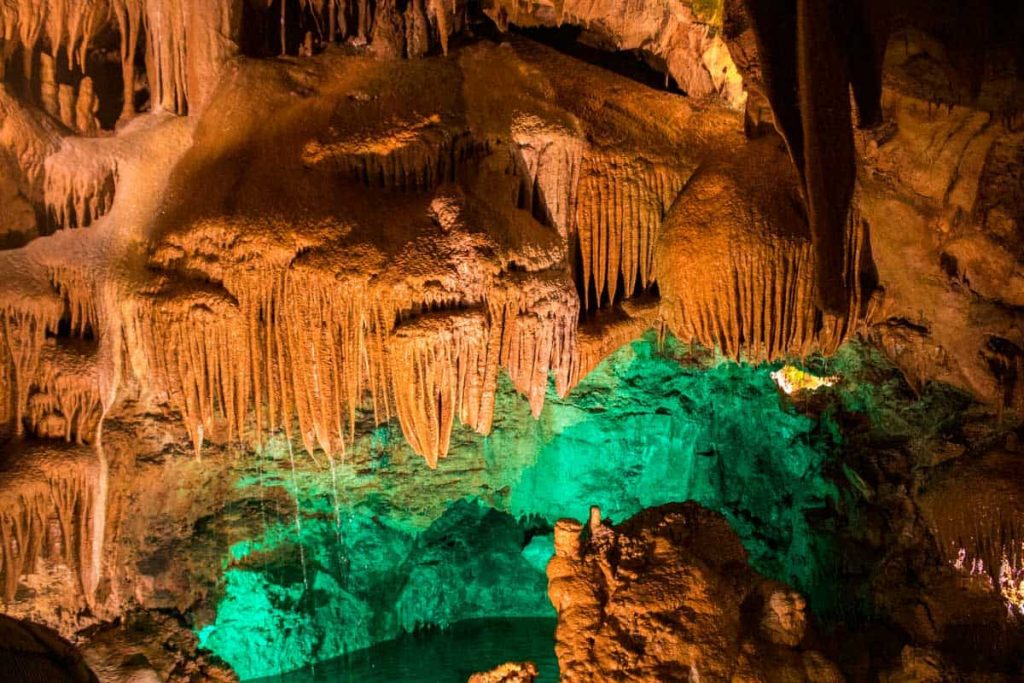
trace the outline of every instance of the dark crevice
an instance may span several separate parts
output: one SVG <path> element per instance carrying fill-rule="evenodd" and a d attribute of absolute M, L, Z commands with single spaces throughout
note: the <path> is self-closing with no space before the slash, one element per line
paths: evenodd
<path fill-rule="evenodd" d="M 315 50 L 320 50 L 326 40 L 324 24 L 326 19 L 318 19 L 310 4 L 302 3 L 298 0 L 274 0 L 269 4 L 252 0 L 247 0 L 243 3 L 242 12 L 241 50 L 244 56 L 259 58 L 270 58 L 284 55 L 297 55 L 303 50 L 309 33 Z M 281 2 L 285 3 L 284 48 L 282 51 Z"/>
<path fill-rule="evenodd" d="M 88 342 L 96 341 L 94 332 L 90 324 L 80 322 L 78 327 L 73 326 L 70 311 L 66 310 L 58 322 L 57 331 L 47 331 L 46 337 L 62 341 L 66 340 L 77 339 Z"/>
<path fill-rule="evenodd" d="M 510 32 L 521 35 L 579 60 L 615 73 L 657 90 L 686 95 L 672 77 L 657 68 L 652 62 L 653 58 L 639 50 L 620 51 L 603 49 L 588 42 L 588 36 L 580 27 L 565 25 L 557 28 L 539 27 L 529 28 L 509 27 Z"/>

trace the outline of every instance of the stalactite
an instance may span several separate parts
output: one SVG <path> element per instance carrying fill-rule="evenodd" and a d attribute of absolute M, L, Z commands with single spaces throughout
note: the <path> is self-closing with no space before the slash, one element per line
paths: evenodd
<path fill-rule="evenodd" d="M 854 217 L 847 230 L 851 290 L 848 315 L 836 316 L 820 310 L 815 301 L 814 252 L 803 215 L 794 209 L 797 203 L 756 191 L 734 185 L 736 178 L 709 170 L 693 180 L 667 219 L 659 249 L 658 281 L 662 296 L 662 312 L 669 329 L 679 338 L 717 349 L 729 357 L 758 361 L 805 356 L 814 351 L 830 354 L 851 334 L 861 314 L 860 270 L 864 256 L 865 227 Z M 755 196 L 750 202 L 737 198 Z"/>
<path fill-rule="evenodd" d="M 61 315 L 60 306 L 28 306 L 18 308 L 8 305 L 0 308 L 0 363 L 8 367 L 6 374 L 10 381 L 9 389 L 12 400 L 16 434 L 22 434 L 24 430 L 24 420 L 31 390 L 37 377 L 43 345 L 47 331 L 56 331 Z"/>
<path fill-rule="evenodd" d="M 53 223 L 61 228 L 86 227 L 110 210 L 113 204 L 118 178 L 118 168 L 116 156 L 102 151 L 88 141 L 74 139 L 66 141 L 61 151 L 47 158 L 45 164 L 44 201 Z"/>
<path fill-rule="evenodd" d="M 488 367 L 486 360 L 487 337 L 485 316 L 480 312 L 426 315 L 396 330 L 389 351 L 389 371 L 392 381 L 396 412 L 406 438 L 416 452 L 422 454 L 431 468 L 436 467 L 438 459 L 448 453 L 449 439 L 456 415 L 468 426 L 477 429 L 484 388 L 492 383 L 498 366 Z"/>
<path fill-rule="evenodd" d="M 576 219 L 582 268 L 584 307 L 601 306 L 605 295 L 613 303 L 618 295 L 630 296 L 638 283 L 644 289 L 655 283 L 654 254 L 662 221 L 686 180 L 682 173 L 638 158 L 621 158 L 593 152 L 585 155 L 577 195 Z M 592 289 L 597 300 L 590 301 Z"/>
<path fill-rule="evenodd" d="M 120 47 L 120 54 L 123 83 L 123 104 L 122 117 L 129 117 L 135 113 L 135 57 L 138 47 L 140 32 L 143 28 L 142 19 L 142 7 L 140 3 L 127 0 L 113 0 L 111 6 L 117 22 L 121 36 Z"/>
<path fill-rule="evenodd" d="M 481 151 L 467 131 L 456 131 L 442 125 L 439 117 L 433 116 L 386 134 L 355 141 L 329 142 L 310 142 L 303 151 L 303 160 L 311 168 L 340 172 L 365 185 L 405 191 L 428 191 L 445 182 L 453 181 L 458 168 L 469 159 L 479 155 Z"/>
<path fill-rule="evenodd" d="M 96 483 L 95 460 L 90 452 L 80 449 L 33 448 L 25 452 L 13 463 L 8 462 L 0 473 L 0 554 L 0 583 L 5 604 L 13 601 L 21 578 L 37 571 L 39 561 L 47 552 L 53 556 L 53 550 L 46 547 L 47 530 L 50 518 L 56 518 L 60 529 L 60 557 L 48 557 L 49 561 L 61 562 L 73 572 L 80 593 L 84 593 L 85 577 L 90 573 L 94 497 L 93 493 Z"/>
<path fill-rule="evenodd" d="M 95 427 L 99 410 L 98 378 L 94 360 L 75 346 L 64 345 L 47 338 L 47 334 L 57 334 L 63 317 L 67 316 L 72 334 L 84 335 L 87 330 L 96 331 L 98 312 L 93 296 L 91 281 L 84 263 L 46 268 L 18 252 L 4 254 L 0 267 L 13 276 L 0 289 L 0 391 L 5 421 L 12 422 L 20 435 L 27 424 L 35 432 L 49 432 L 50 417 L 58 413 L 62 416 L 58 437 L 81 439 Z"/>

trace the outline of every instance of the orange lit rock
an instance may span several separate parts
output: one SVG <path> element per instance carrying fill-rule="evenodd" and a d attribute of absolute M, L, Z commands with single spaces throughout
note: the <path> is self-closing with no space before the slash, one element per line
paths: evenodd
<path fill-rule="evenodd" d="M 535 665 L 529 662 L 511 662 L 502 665 L 488 672 L 474 674 L 469 678 L 468 683 L 533 683 L 536 679 L 538 672 Z"/>
<path fill-rule="evenodd" d="M 562 520 L 556 528 L 556 554 L 548 566 L 549 595 L 559 614 L 556 643 L 562 680 L 575 681 L 723 680 L 776 679 L 830 682 L 844 680 L 837 667 L 812 647 L 813 637 L 808 631 L 803 597 L 782 585 L 765 579 L 748 567 L 744 549 L 724 518 L 691 502 L 648 509 L 614 528 L 600 523 L 600 511 L 594 511 L 587 530 L 572 521 Z"/>

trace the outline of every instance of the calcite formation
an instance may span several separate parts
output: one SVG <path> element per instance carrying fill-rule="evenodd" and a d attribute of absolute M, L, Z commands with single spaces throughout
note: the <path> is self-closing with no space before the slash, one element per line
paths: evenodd
<path fill-rule="evenodd" d="M 911 441 L 864 462 L 854 446 L 833 469 L 887 531 L 863 535 L 930 547 L 930 561 L 906 564 L 947 599 L 958 575 L 987 596 L 985 619 L 996 622 L 992 605 L 1024 610 L 1020 492 L 1012 484 L 1024 397 L 1024 217 L 1020 10 L 946 0 L 933 12 L 920 3 L 706 0 L 0 0 L 0 583 L 5 604 L 67 578 L 80 613 L 110 617 L 128 602 L 159 603 L 153 577 L 122 572 L 107 541 L 135 504 L 117 485 L 138 459 L 190 450 L 200 472 L 207 454 L 285 452 L 296 490 L 296 460 L 329 470 L 340 528 L 337 468 L 390 422 L 428 468 L 502 422 L 502 391 L 518 393 L 537 419 L 553 396 L 563 399 L 615 350 L 649 332 L 743 363 L 827 364 L 854 339 L 881 350 L 910 391 L 929 398 L 941 382 L 971 397 L 962 404 L 986 413 L 985 442 L 951 455 Z M 709 678 L 776 676 L 833 681 L 838 669 L 812 645 L 802 596 L 755 574 L 724 521 L 692 506 L 658 509 L 613 531 L 595 519 L 580 542 L 571 523 L 561 525 L 550 593 L 562 616 L 558 648 L 566 680 Z M 892 680 L 946 667 L 943 651 L 971 621 L 935 616 L 930 626 L 881 572 L 878 601 L 908 635 L 903 653 L 884 662 Z M 889 417 L 855 385 L 862 402 L 801 395 L 795 405 L 809 415 L 834 399 L 837 421 L 813 415 L 837 442 Z M 177 586 L 182 595 L 158 606 L 185 610 L 205 589 Z M 497 680 L 532 676 L 526 666 L 493 673 Z M 617 376 L 624 397 L 645 383 Z M 140 433 L 153 440 L 134 451 L 125 441 Z M 721 458 L 720 445 L 710 441 L 699 457 Z M 891 547 L 878 563 L 901 567 Z M 609 400 L 611 420 L 627 411 Z"/>
<path fill-rule="evenodd" d="M 556 644 L 562 681 L 734 680 L 795 680 L 828 682 L 844 680 L 837 666 L 812 646 L 814 636 L 808 627 L 804 598 L 782 584 L 768 581 L 749 568 L 742 546 L 724 518 L 693 503 L 651 508 L 613 528 L 602 523 L 600 509 L 594 508 L 586 526 L 575 520 L 561 520 L 555 528 L 555 555 L 548 566 L 549 594 L 559 616 Z"/>
<path fill-rule="evenodd" d="M 82 245 L 110 239 L 147 244 L 146 268 L 113 258 L 114 277 L 96 280 L 97 262 L 68 263 L 41 242 L 8 258 L 40 273 L 35 308 L 12 302 L 9 354 L 15 424 L 23 425 L 30 394 L 48 395 L 76 439 L 94 419 L 103 394 L 109 402 L 134 381 L 150 390 L 162 389 L 186 421 L 198 454 L 206 437 L 223 427 L 228 440 L 294 426 L 307 449 L 339 454 L 351 438 L 358 410 L 369 405 L 379 421 L 397 417 L 410 441 L 432 466 L 446 453 L 454 417 L 485 434 L 491 427 L 496 373 L 504 368 L 538 415 L 551 373 L 562 395 L 599 359 L 578 341 L 579 320 L 650 290 L 655 285 L 660 227 L 701 183 L 680 190 L 721 145 L 739 151 L 735 113 L 720 105 L 695 108 L 684 100 L 620 84 L 609 90 L 596 70 L 564 78 L 565 57 L 521 41 L 501 48 L 479 46 L 454 59 L 402 65 L 328 54 L 308 65 L 247 64 L 225 79 L 217 100 L 199 118 L 192 144 L 169 177 L 169 193 L 141 233 L 118 220 L 116 205 L 134 203 L 132 160 L 109 140 L 106 161 L 92 141 L 75 141 L 48 159 L 47 185 L 55 185 L 65 169 L 79 168 L 66 208 L 50 200 L 62 221 L 81 225 L 115 207 L 89 234 L 67 237 Z M 733 265 L 753 282 L 778 269 L 779 304 L 721 328 L 722 307 L 754 306 L 755 292 L 708 290 L 699 267 L 689 281 L 680 272 L 663 280 L 672 316 L 708 317 L 703 326 L 672 317 L 676 333 L 739 355 L 742 335 L 753 357 L 772 358 L 834 348 L 853 328 L 843 320 L 814 330 L 814 306 L 806 292 L 809 255 L 794 257 L 766 244 L 768 252 Z M 91 335 L 95 363 L 115 376 L 82 367 L 74 395 L 51 366 L 66 357 L 42 343 L 67 317 L 72 335 Z M 251 108 L 257 95 L 280 103 L 223 130 L 238 108 Z M 508 110 L 489 82 L 498 77 L 522 96 L 516 110 Z M 378 86 L 396 78 L 438 84 L 412 95 Z M 601 103 L 624 111 L 619 120 L 593 108 Z M 583 340 L 610 348 L 599 328 Z M 460 96 L 440 85 L 451 78 L 463 82 Z M 679 124 L 701 118 L 701 132 Z M 699 233 L 695 242 L 709 248 L 711 236 Z M 157 132 L 136 133 L 158 146 Z M 676 304 L 678 291 L 699 300 Z M 744 231 L 743 216 L 734 216 L 731 224 Z M 543 96 L 547 88 L 559 94 L 553 103 Z M 755 246 L 769 238 L 752 232 Z M 644 313 L 639 330 L 654 321 Z"/>
<path fill-rule="evenodd" d="M 76 448 L 41 448 L 23 453 L 15 463 L 5 463 L 1 472 L 4 498 L 0 507 L 0 542 L 3 561 L 1 575 L 4 603 L 12 602 L 22 576 L 35 573 L 36 564 L 47 556 L 65 566 L 76 580 L 79 595 L 86 598 L 95 590 L 98 574 L 96 544 L 96 532 L 102 534 L 102 524 L 97 525 L 95 515 L 104 503 L 95 499 L 98 489 L 99 465 L 90 451 Z M 51 519 L 56 521 L 58 534 L 52 534 L 49 526 Z"/>

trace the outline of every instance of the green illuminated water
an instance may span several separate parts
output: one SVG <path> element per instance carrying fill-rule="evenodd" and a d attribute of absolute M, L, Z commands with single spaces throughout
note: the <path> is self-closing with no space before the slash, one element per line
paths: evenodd
<path fill-rule="evenodd" d="M 556 619 L 519 618 L 463 621 L 447 629 L 409 634 L 303 670 L 261 679 L 278 683 L 311 683 L 325 681 L 336 683 L 465 683 L 473 673 L 490 670 L 508 661 L 531 661 L 538 667 L 539 683 L 555 683 L 558 679 L 558 665 L 552 648 Z"/>
<path fill-rule="evenodd" d="M 244 680 L 301 669 L 305 680 L 372 680 L 308 670 L 308 665 L 364 649 L 427 627 L 444 627 L 466 621 L 554 617 L 547 598 L 544 567 L 552 552 L 551 527 L 559 517 L 585 518 L 592 504 L 617 523 L 644 507 L 672 501 L 695 500 L 726 515 L 743 540 L 755 567 L 764 573 L 798 586 L 820 612 L 829 610 L 835 598 L 836 563 L 828 526 L 812 519 L 829 519 L 841 496 L 832 478 L 840 432 L 827 415 L 814 418 L 801 414 L 777 390 L 766 367 L 696 361 L 671 340 L 662 348 L 647 336 L 615 352 L 565 400 L 551 394 L 539 421 L 532 420 L 525 402 L 503 383 L 494 432 L 487 439 L 460 429 L 454 436 L 452 451 L 433 473 L 405 444 L 396 426 L 369 431 L 332 473 L 305 456 L 293 475 L 283 443 L 272 443 L 261 456 L 250 457 L 238 483 L 240 495 L 259 500 L 265 523 L 258 537 L 238 540 L 225 559 L 215 616 L 198 621 L 201 644 L 228 662 Z M 450 636 L 427 629 L 420 642 Z M 410 680 L 449 680 L 442 671 L 436 677 Z"/>

